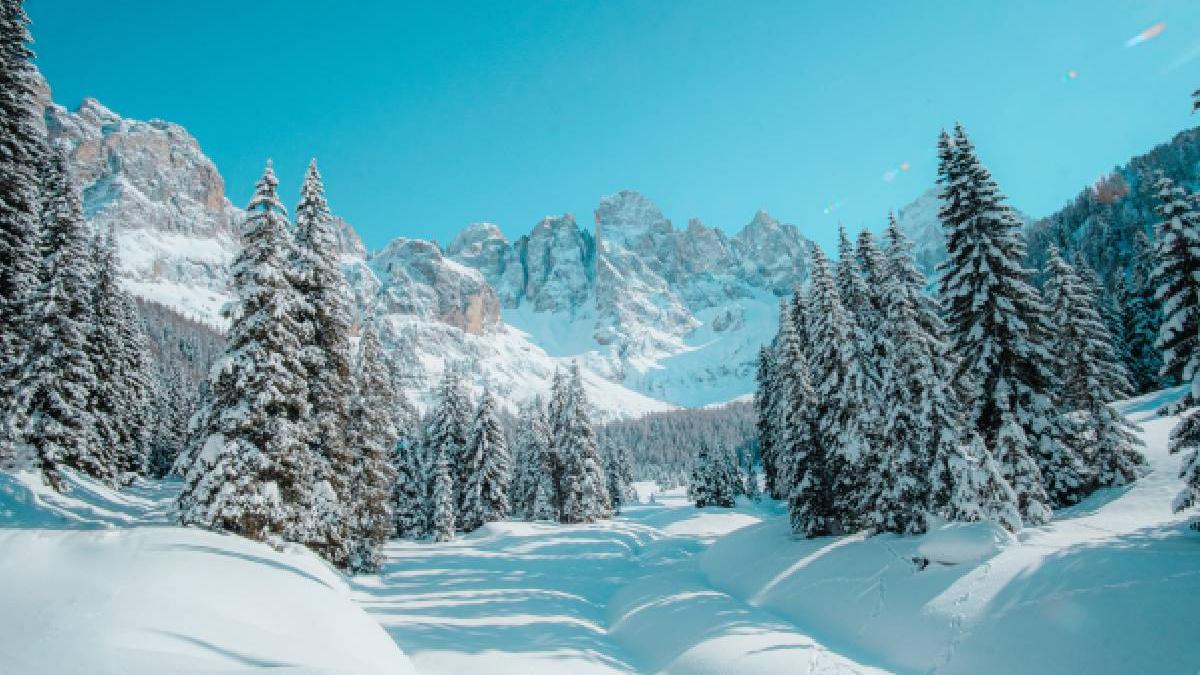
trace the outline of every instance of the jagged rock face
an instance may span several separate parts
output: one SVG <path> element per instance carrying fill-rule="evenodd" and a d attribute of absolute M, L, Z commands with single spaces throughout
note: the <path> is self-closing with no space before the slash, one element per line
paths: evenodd
<path fill-rule="evenodd" d="M 429 241 L 399 238 L 393 241 L 369 261 L 368 266 L 380 284 L 377 300 L 386 314 L 410 315 L 421 319 L 440 322 L 478 336 L 499 325 L 499 307 L 494 291 L 479 272 L 445 258 L 437 244 Z"/>
<path fill-rule="evenodd" d="M 756 346 L 769 338 L 775 311 L 775 298 L 806 278 L 807 243 L 795 226 L 782 224 L 762 212 L 734 239 L 693 219 L 684 230 L 677 230 L 656 205 L 637 192 L 625 190 L 601 200 L 595 212 L 594 235 L 580 229 L 571 215 L 544 218 L 530 234 L 510 244 L 493 224 L 473 224 L 457 236 L 447 249 L 449 257 L 480 272 L 496 290 L 502 307 L 516 312 L 506 315 L 540 344 L 567 345 L 561 349 L 613 380 L 655 396 L 691 403 L 707 403 L 733 389 L 734 395 L 750 392 Z M 688 389 L 703 392 L 692 398 L 682 392 Z M 716 355 L 705 363 L 704 354 Z"/>
<path fill-rule="evenodd" d="M 525 284 L 525 272 L 521 262 L 521 249 L 510 244 L 496 225 L 489 223 L 477 223 L 469 226 L 458 235 L 447 248 L 446 255 L 454 260 L 479 271 L 494 289 L 502 307 L 517 307 L 524 292 Z"/>
<path fill-rule="evenodd" d="M 808 242 L 794 225 L 781 223 L 760 209 L 754 217 L 734 238 L 733 243 L 738 261 L 739 276 L 750 285 L 767 289 L 777 295 L 789 294 L 793 286 L 807 278 Z"/>
<path fill-rule="evenodd" d="M 346 262 L 360 261 L 367 259 L 367 250 L 362 240 L 354 228 L 342 218 L 335 216 L 333 221 L 338 253 L 341 259 Z"/>
<path fill-rule="evenodd" d="M 244 215 L 225 198 L 224 181 L 210 159 L 202 153 L 196 140 L 178 125 L 157 121 L 144 122 L 123 119 L 93 99 L 85 99 L 74 113 L 52 103 L 45 108 L 45 119 L 51 140 L 68 146 L 73 176 L 81 190 L 86 218 L 98 229 L 115 227 L 121 252 L 122 278 L 140 296 L 178 308 L 185 314 L 211 324 L 220 324 L 219 309 L 228 298 L 228 266 L 238 250 L 236 227 Z"/>
<path fill-rule="evenodd" d="M 530 302 L 538 312 L 566 312 L 572 314 L 586 305 L 590 298 L 594 277 L 594 241 L 589 234 L 579 229 L 573 215 L 568 214 L 560 217 L 546 217 L 519 243 L 518 250 L 525 269 L 522 302 Z"/>

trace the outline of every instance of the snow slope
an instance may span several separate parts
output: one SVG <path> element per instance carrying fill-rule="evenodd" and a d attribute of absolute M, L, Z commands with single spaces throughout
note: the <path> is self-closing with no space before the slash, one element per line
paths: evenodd
<path fill-rule="evenodd" d="M 227 672 L 289 667 L 295 672 L 534 673 L 1015 673 L 1195 673 L 1200 654 L 1190 619 L 1200 587 L 1200 537 L 1169 505 L 1179 486 L 1179 458 L 1166 453 L 1167 434 L 1178 418 L 1156 418 L 1154 409 L 1181 393 L 1177 389 L 1124 403 L 1121 408 L 1142 426 L 1150 472 L 1134 486 L 1106 491 L 1013 538 L 986 524 L 944 526 L 922 537 L 862 536 L 798 540 L 790 535 L 784 504 L 740 502 L 735 509 L 693 508 L 680 490 L 637 484 L 644 500 L 613 521 L 575 526 L 517 522 L 494 523 L 446 544 L 391 541 L 383 573 L 345 581 L 313 556 L 297 549 L 281 553 L 239 538 L 162 525 L 174 484 L 145 483 L 119 494 L 77 479 L 68 498 L 50 492 L 27 475 L 0 475 L 0 673 L 115 672 Z"/>
<path fill-rule="evenodd" d="M 696 509 L 669 495 L 656 506 L 632 506 L 627 516 L 611 522 L 574 526 L 516 522 L 494 523 L 448 544 L 393 542 L 388 548 L 389 562 L 380 576 L 356 578 L 357 596 L 365 609 L 381 622 L 422 673 L 486 672 L 492 675 L 543 673 L 723 673 L 740 672 L 794 674 L 800 664 L 820 673 L 881 673 L 832 653 L 784 621 L 712 587 L 698 570 L 698 556 L 712 538 L 760 520 L 757 507 L 743 503 L 738 510 Z"/>
<path fill-rule="evenodd" d="M 1187 517 L 1170 513 L 1170 503 L 1179 486 L 1179 457 L 1166 454 L 1167 435 L 1178 418 L 1156 418 L 1151 411 L 1165 398 L 1160 395 L 1127 402 L 1125 411 L 1142 426 L 1151 473 L 1130 488 L 1107 490 L 1058 515 L 1049 525 L 1025 530 L 1017 540 L 977 562 L 921 568 L 914 560 L 926 538 L 852 537 L 791 541 L 785 518 L 774 518 L 721 539 L 706 553 L 702 565 L 707 579 L 716 587 L 796 623 L 826 643 L 899 672 L 968 673 L 1194 673 L 1200 661 L 1200 650 L 1189 620 L 1200 589 L 1200 535 L 1186 527 Z"/>
<path fill-rule="evenodd" d="M 72 495 L 65 497 L 46 489 L 34 475 L 0 473 L 0 668 L 0 673 L 18 675 L 81 673 L 121 675 L 175 673 L 237 673 L 268 669 L 291 673 L 384 674 L 415 672 L 406 657 L 366 614 L 350 601 L 344 578 L 306 550 L 277 551 L 242 538 L 165 525 L 166 507 L 177 489 L 174 484 L 147 483 L 122 494 L 74 477 Z"/>

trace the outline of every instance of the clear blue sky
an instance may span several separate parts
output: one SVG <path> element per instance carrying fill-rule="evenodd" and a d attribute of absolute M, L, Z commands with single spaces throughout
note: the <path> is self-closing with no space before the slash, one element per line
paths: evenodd
<path fill-rule="evenodd" d="M 1200 120 L 1189 115 L 1189 93 L 1200 84 L 1200 3 L 1196 0 L 1006 0 L 870 2 L 521 1 L 407 3 L 377 0 L 337 3 L 309 1 L 28 0 L 40 66 L 54 87 L 56 100 L 71 107 L 91 95 L 126 117 L 167 119 L 185 125 L 219 166 L 235 204 L 244 204 L 267 156 L 274 158 L 290 204 L 308 157 L 318 157 L 334 210 L 352 222 L 373 248 L 398 235 L 447 240 L 468 222 L 495 221 L 511 237 L 527 232 L 542 215 L 573 211 L 585 225 L 600 196 L 628 187 L 644 192 L 680 227 L 691 216 L 735 232 L 761 207 L 829 245 L 839 218 L 852 227 L 880 225 L 887 210 L 905 205 L 934 181 L 933 149 L 938 129 L 962 119 L 1014 205 L 1037 217 L 1051 212 L 1104 171 Z M 1162 34 L 1130 48 L 1125 41 L 1161 21 Z"/>

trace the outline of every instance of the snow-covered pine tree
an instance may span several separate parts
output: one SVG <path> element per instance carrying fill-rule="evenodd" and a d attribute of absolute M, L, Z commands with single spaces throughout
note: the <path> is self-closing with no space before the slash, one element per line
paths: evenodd
<path fill-rule="evenodd" d="M 793 490 L 803 479 L 808 466 L 809 453 L 819 441 L 814 417 L 815 395 L 810 380 L 811 372 L 808 353 L 801 337 L 808 330 L 801 330 L 800 325 L 808 320 L 802 294 L 798 290 L 794 293 L 792 307 L 781 315 L 779 332 L 776 339 L 774 378 L 776 405 L 773 415 L 775 426 L 775 488 L 782 497 L 790 496 Z"/>
<path fill-rule="evenodd" d="M 38 288 L 37 274 L 42 261 L 39 252 L 40 182 L 46 141 L 37 123 L 43 112 L 36 105 L 36 70 L 33 65 L 28 21 L 20 0 L 0 0 L 0 205 L 0 300 L 0 370 L 0 401 L 10 401 L 28 338 L 37 330 L 37 326 L 26 327 L 27 303 Z M 0 428 L 0 465 L 4 462 L 6 452 L 12 452 L 11 438 L 5 439 Z"/>
<path fill-rule="evenodd" d="M 230 323 L 225 354 L 211 369 L 209 410 L 200 418 L 206 422 L 201 450 L 186 475 L 179 503 L 181 522 L 232 532 L 277 545 L 284 541 L 313 542 L 320 524 L 314 522 L 314 505 L 320 497 L 313 492 L 331 490 L 326 483 L 314 488 L 314 460 L 302 420 L 308 416 L 307 371 L 301 357 L 296 306 L 302 301 L 288 276 L 291 241 L 284 209 L 277 196 L 277 180 L 269 162 L 248 207 L 249 214 L 240 232 L 243 246 L 231 269 L 236 300 L 224 309 Z M 327 549 L 338 542 L 317 542 L 320 553 L 332 558 Z"/>
<path fill-rule="evenodd" d="M 95 417 L 98 448 L 107 448 L 114 458 L 118 475 L 124 483 L 146 473 L 155 431 L 158 398 L 157 379 L 144 324 L 130 296 L 119 285 L 115 233 L 111 229 L 95 237 L 92 262 L 94 277 L 92 296 L 93 318 L 90 331 L 89 350 L 97 383 L 91 397 L 91 404 Z"/>
<path fill-rule="evenodd" d="M 337 497 L 333 512 L 321 518 L 333 530 L 324 536 L 331 540 L 344 539 L 348 534 L 343 526 L 345 518 L 341 513 L 351 502 L 350 481 L 354 473 L 356 457 L 347 442 L 348 408 L 354 395 L 354 377 L 351 360 L 350 334 L 354 320 L 354 307 L 349 286 L 339 267 L 336 232 L 316 162 L 311 160 L 300 191 L 300 200 L 295 211 L 295 242 L 289 275 L 300 296 L 297 312 L 303 350 L 310 414 L 304 421 L 317 463 L 317 479 L 328 481 Z"/>
<path fill-rule="evenodd" d="M 151 351 L 150 342 L 145 323 L 131 294 L 123 290 L 119 295 L 119 308 L 122 318 L 119 324 L 120 343 L 122 350 L 119 355 L 122 366 L 121 379 L 129 403 L 123 417 L 128 441 L 128 449 L 121 466 L 128 472 L 140 475 L 146 474 L 154 437 L 156 422 L 155 416 L 159 399 L 162 395 L 156 373 L 157 366 Z"/>
<path fill-rule="evenodd" d="M 940 218 L 946 231 L 948 259 L 940 265 L 939 295 L 945 309 L 952 357 L 957 365 L 952 380 L 961 400 L 967 405 L 967 427 L 979 432 L 1008 476 L 1018 469 L 1005 463 L 1019 457 L 999 447 L 1001 427 L 1005 426 L 1005 416 L 1020 427 L 1020 435 L 1008 431 L 1007 444 L 1021 446 L 1036 454 L 1043 467 L 1068 467 L 1070 463 L 1058 461 L 1071 452 L 1061 444 L 1062 431 L 1052 395 L 1056 385 L 1045 345 L 1050 332 L 1041 298 L 1029 282 L 1030 272 L 1021 266 L 1026 252 L 1020 224 L 987 169 L 980 162 L 962 126 L 957 125 L 953 139 L 944 131 L 939 140 L 939 182 L 942 186 Z M 1025 522 L 1036 522 L 1044 514 L 1022 511 Z M 1047 486 L 1058 482 L 1054 475 L 1047 475 Z M 1021 505 L 1038 504 L 1037 500 L 1024 499 Z"/>
<path fill-rule="evenodd" d="M 846 532 L 858 526 L 862 510 L 862 494 L 859 469 L 868 451 L 866 437 L 861 426 L 863 378 L 857 351 L 858 343 L 854 338 L 853 317 L 844 309 L 827 260 L 819 247 L 812 248 L 811 280 L 808 335 L 812 345 L 811 366 L 813 371 L 815 440 L 805 458 L 803 478 L 794 483 L 789 500 L 792 527 L 795 532 L 810 537 Z"/>
<path fill-rule="evenodd" d="M 432 458 L 442 449 L 450 466 L 456 513 L 461 507 L 461 488 L 467 479 L 464 462 L 472 415 L 471 405 L 459 367 L 447 364 L 435 398 L 435 405 L 431 412 L 423 445 L 430 459 L 429 466 L 433 467 Z"/>
<path fill-rule="evenodd" d="M 44 168 L 45 209 L 41 223 L 41 249 L 47 252 L 36 291 L 24 300 L 29 320 L 29 333 L 6 416 L 18 463 L 40 470 L 55 489 L 64 489 L 59 468 L 71 467 L 112 485 L 117 485 L 117 467 L 111 448 L 98 447 L 91 398 L 99 386 L 88 346 L 93 315 L 91 241 L 83 216 L 80 198 L 69 176 L 65 150 L 59 146 L 51 152 Z"/>
<path fill-rule="evenodd" d="M 1050 352 L 1061 381 L 1059 396 L 1067 424 L 1073 432 L 1069 437 L 1076 455 L 1084 464 L 1078 493 L 1065 501 L 1071 503 L 1080 499 L 1096 487 L 1123 485 L 1134 480 L 1145 461 L 1136 447 L 1141 442 L 1132 432 L 1133 426 L 1108 403 L 1129 395 L 1131 388 L 1107 327 L 1098 315 L 1093 287 L 1064 260 L 1055 247 L 1051 247 L 1048 263 L 1046 290 L 1054 331 Z"/>
<path fill-rule="evenodd" d="M 860 313 L 869 311 L 871 300 L 871 293 L 866 284 L 866 280 L 860 267 L 857 255 L 853 244 L 843 224 L 839 223 L 838 232 L 839 237 L 838 250 L 838 259 L 835 272 L 836 285 L 843 308 L 848 312 L 856 316 Z"/>
<path fill-rule="evenodd" d="M 919 480 L 927 481 L 927 509 L 953 520 L 952 501 L 971 494 L 969 488 L 957 486 L 953 466 L 963 462 L 963 448 L 960 441 L 962 422 L 961 406 L 950 383 L 953 366 L 947 353 L 946 328 L 940 317 L 937 301 L 924 293 L 926 279 L 917 268 L 912 244 L 900 230 L 893 215 L 889 214 L 889 224 L 886 231 L 886 288 L 894 319 L 889 319 L 889 330 L 897 333 L 912 334 L 913 338 L 892 337 L 893 355 L 889 368 L 893 378 L 884 396 L 897 407 L 905 406 L 909 409 L 901 413 L 894 408 L 885 427 L 884 447 L 908 445 L 908 452 L 918 457 L 927 454 L 927 469 Z M 895 423 L 911 417 L 917 420 L 921 435 L 920 440 L 904 438 L 900 432 L 904 426 Z M 921 347 L 918 353 L 897 354 L 910 342 Z M 905 381 L 912 390 L 904 392 Z M 958 496 L 951 494 L 957 488 Z"/>
<path fill-rule="evenodd" d="M 561 496 L 560 520 L 564 523 L 584 523 L 611 516 L 611 504 L 595 434 L 591 424 L 586 397 L 578 364 L 573 362 L 565 379 L 561 404 L 554 407 L 561 421 L 556 425 L 554 441 L 555 454 L 561 465 L 561 476 L 558 483 Z"/>
<path fill-rule="evenodd" d="M 1156 263 L 1152 275 L 1156 288 L 1155 298 L 1161 309 L 1162 314 L 1156 346 L 1162 354 L 1161 376 L 1173 382 L 1193 384 L 1200 362 L 1200 295 L 1197 291 L 1197 280 L 1200 276 L 1200 217 L 1186 191 L 1164 175 L 1159 174 L 1155 186 L 1159 201 L 1156 210 L 1160 220 L 1156 227 Z M 1181 411 L 1200 399 L 1200 394 L 1194 387 L 1184 398 L 1172 407 L 1173 411 Z"/>
<path fill-rule="evenodd" d="M 401 438 L 392 446 L 391 465 L 396 475 L 393 493 L 394 528 L 398 537 L 409 539 L 420 539 L 429 532 L 430 494 L 431 466 L 427 466 L 426 459 L 432 455 L 426 451 L 427 443 L 425 436 Z"/>
<path fill-rule="evenodd" d="M 544 424 L 545 441 L 540 448 L 539 466 L 533 487 L 531 511 L 528 516 L 529 520 L 557 521 L 561 519 L 562 507 L 562 499 L 561 488 L 563 472 L 563 466 L 557 442 L 561 428 L 561 396 L 565 396 L 566 376 L 556 369 L 550 400 L 544 412 L 539 405 L 538 411 Z M 551 413 L 555 414 L 554 418 L 549 417 Z"/>
<path fill-rule="evenodd" d="M 1128 280 L 1119 280 L 1118 298 L 1123 310 L 1122 340 L 1127 358 L 1127 363 L 1136 393 L 1144 393 L 1162 388 L 1165 384 L 1160 374 L 1162 367 L 1162 355 L 1155 345 L 1162 317 L 1155 299 L 1156 288 L 1153 277 L 1155 267 L 1154 248 L 1145 233 L 1139 230 L 1136 234 L 1133 243 L 1133 265 Z"/>
<path fill-rule="evenodd" d="M 544 463 L 546 449 L 549 443 L 549 429 L 544 407 L 539 396 L 523 402 L 518 413 L 514 460 L 514 478 L 511 492 L 512 500 L 512 512 L 515 517 L 531 519 L 539 482 L 546 471 Z"/>
<path fill-rule="evenodd" d="M 860 351 L 865 385 L 864 395 L 867 403 L 867 418 L 873 421 L 868 431 L 870 438 L 877 439 L 889 407 L 882 392 L 886 386 L 884 369 L 891 356 L 892 345 L 885 327 L 889 302 L 887 294 L 891 279 L 888 273 L 886 260 L 872 232 L 864 228 L 858 236 L 854 253 L 855 261 L 865 294 L 863 305 L 856 313 L 856 322 L 863 336 L 863 345 Z"/>
<path fill-rule="evenodd" d="M 1015 494 L 1018 511 L 1024 524 L 1035 526 L 1048 522 L 1052 517 L 1050 502 L 1038 464 L 1033 458 L 1032 446 L 1013 413 L 1005 407 L 997 434 L 995 459 L 999 466 L 1003 477 Z M 1007 381 L 1001 379 L 997 385 L 999 389 L 998 395 L 1006 398 L 1011 395 Z"/>
<path fill-rule="evenodd" d="M 111 229 L 93 238 L 91 260 L 93 275 L 90 303 L 92 310 L 87 346 L 96 386 L 89 394 L 89 407 L 94 417 L 94 442 L 97 448 L 104 448 L 111 456 L 117 475 L 123 479 L 137 468 L 130 461 L 133 456 L 131 439 L 127 437 L 128 426 L 124 425 L 126 412 L 132 403 L 121 381 L 123 377 L 121 358 L 124 349 L 121 343 L 120 323 L 125 319 L 121 306 L 121 291 L 117 277 L 117 254 L 114 235 Z"/>
<path fill-rule="evenodd" d="M 945 429 L 939 429 L 931 405 L 941 383 L 937 381 L 930 351 L 917 323 L 915 307 L 903 289 L 893 288 L 884 327 L 888 341 L 894 345 L 884 365 L 882 398 L 887 401 L 882 425 L 877 442 L 888 451 L 880 453 L 878 470 L 867 487 L 868 511 L 867 522 L 880 531 L 908 534 L 924 532 L 927 526 L 925 516 L 931 498 L 930 473 L 939 432 L 945 434 Z"/>
<path fill-rule="evenodd" d="M 950 471 L 952 475 L 950 496 L 942 513 L 947 519 L 961 522 L 992 521 L 1014 533 L 1020 530 L 1022 525 L 1015 492 L 1002 475 L 999 467 L 979 435 L 973 432 L 966 452 L 958 452 L 950 460 Z"/>
<path fill-rule="evenodd" d="M 1162 376 L 1190 385 L 1184 398 L 1163 412 L 1179 412 L 1193 406 L 1200 398 L 1200 377 L 1197 328 L 1200 323 L 1200 295 L 1197 291 L 1196 279 L 1200 276 L 1200 217 L 1186 191 L 1161 174 L 1156 184 L 1160 203 L 1157 209 L 1160 221 L 1156 228 L 1156 264 L 1152 275 L 1156 286 L 1156 299 L 1162 308 L 1162 320 L 1156 345 L 1163 353 Z M 1172 503 L 1176 512 L 1195 507 L 1200 500 L 1200 411 L 1191 411 L 1170 432 L 1169 449 L 1172 454 L 1183 454 L 1180 475 L 1185 484 Z M 1200 520 L 1191 525 L 1200 530 Z"/>
<path fill-rule="evenodd" d="M 455 506 L 455 497 L 451 466 L 447 454 L 447 445 L 438 445 L 433 448 L 433 455 L 429 504 L 430 512 L 428 517 L 430 538 L 436 542 L 446 542 L 454 539 L 457 518 Z"/>
<path fill-rule="evenodd" d="M 707 442 L 701 441 L 691 477 L 689 492 L 697 508 L 712 506 L 730 508 L 734 506 L 736 493 L 741 489 L 736 484 L 736 467 L 730 466 L 730 453 L 725 450 L 712 450 Z"/>
<path fill-rule="evenodd" d="M 764 345 L 759 350 L 756 375 L 756 387 L 754 395 L 754 403 L 756 418 L 756 429 L 763 469 L 765 490 L 770 497 L 777 499 L 785 496 L 780 489 L 779 475 L 776 464 L 777 454 L 776 432 L 779 426 L 776 416 L 777 406 L 777 388 L 773 350 Z M 781 327 L 786 316 L 788 312 L 781 312 Z"/>
<path fill-rule="evenodd" d="M 481 527 L 484 523 L 505 520 L 509 514 L 509 488 L 512 477 L 512 462 L 508 444 L 499 422 L 495 399 L 489 390 L 485 389 L 476 412 L 468 440 L 464 466 L 466 473 L 466 479 L 462 487 L 462 504 L 459 514 L 459 529 L 469 532 Z"/>
<path fill-rule="evenodd" d="M 393 401 L 392 416 L 392 421 L 397 433 L 399 442 L 411 445 L 418 441 L 422 429 L 420 413 L 412 403 L 405 392 L 405 384 L 410 376 L 407 370 L 408 366 L 397 355 L 396 350 L 392 350 L 387 359 L 387 365 L 390 378 Z"/>
<path fill-rule="evenodd" d="M 608 491 L 612 505 L 613 514 L 620 514 L 623 506 L 629 503 L 637 503 L 637 494 L 633 487 L 632 462 L 629 447 L 622 443 L 606 441 L 603 459 Z"/>
<path fill-rule="evenodd" d="M 158 395 L 153 412 L 157 421 L 148 469 L 149 475 L 156 478 L 162 478 L 172 474 L 172 468 L 187 442 L 189 420 L 196 407 L 198 392 L 190 378 L 178 361 L 166 360 L 160 365 L 159 383 L 156 389 Z"/>
<path fill-rule="evenodd" d="M 347 443 L 356 460 L 350 482 L 350 517 L 353 541 L 349 568 L 356 572 L 376 572 L 382 563 L 382 546 L 395 529 L 391 502 L 397 473 L 389 463 L 389 454 L 396 445 L 397 435 L 392 422 L 393 395 L 390 388 L 391 380 L 374 316 L 371 312 L 363 322 L 352 401 L 348 411 Z"/>

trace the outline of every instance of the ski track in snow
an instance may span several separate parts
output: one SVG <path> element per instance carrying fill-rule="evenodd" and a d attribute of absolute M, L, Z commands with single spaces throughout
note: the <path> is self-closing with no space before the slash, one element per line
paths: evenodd
<path fill-rule="evenodd" d="M 518 522 L 492 523 L 451 543 L 390 542 L 387 551 L 388 562 L 380 575 L 355 579 L 357 601 L 384 626 L 422 673 L 617 673 L 640 672 L 712 673 L 743 672 L 793 674 L 802 663 L 809 673 L 880 673 L 833 653 L 781 619 L 711 587 L 697 568 L 698 556 L 714 538 L 768 516 L 747 503 L 734 510 L 696 509 L 679 497 L 668 497 L 656 505 L 634 506 L 613 522 L 573 526 Z"/>

